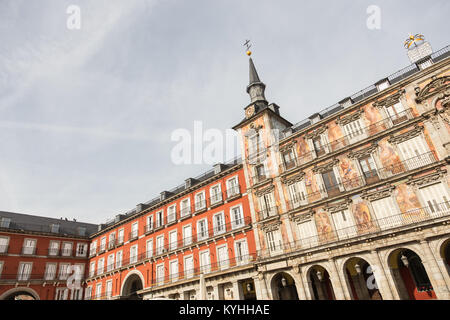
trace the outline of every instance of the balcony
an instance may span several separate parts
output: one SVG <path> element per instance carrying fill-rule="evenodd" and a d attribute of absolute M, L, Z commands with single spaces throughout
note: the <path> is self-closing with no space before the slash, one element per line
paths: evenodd
<path fill-rule="evenodd" d="M 180 211 L 180 220 L 183 220 L 192 216 L 191 209 L 190 207 L 185 207 L 187 208 L 182 208 Z"/>
<path fill-rule="evenodd" d="M 110 241 L 109 239 L 108 246 L 108 250 L 114 249 L 116 245 L 116 241 L 115 239 L 111 239 Z"/>
<path fill-rule="evenodd" d="M 98 251 L 99 254 L 104 253 L 106 250 L 106 243 L 102 244 L 101 244 Z"/>
<path fill-rule="evenodd" d="M 146 235 L 150 234 L 154 232 L 154 228 L 153 223 L 151 223 L 144 226 L 144 231 L 145 235 Z"/>
<path fill-rule="evenodd" d="M 266 208 L 258 212 L 259 221 L 262 221 L 267 220 L 273 217 L 277 217 L 278 215 L 278 207 L 276 206 L 270 208 Z"/>
<path fill-rule="evenodd" d="M 280 168 L 280 172 L 285 172 L 290 170 L 296 167 L 297 165 L 297 163 L 295 159 L 291 159 L 293 160 L 283 162 L 279 167 Z"/>
<path fill-rule="evenodd" d="M 238 185 L 228 188 L 226 192 L 227 196 L 227 200 L 229 200 L 237 198 L 241 196 L 240 186 Z"/>
<path fill-rule="evenodd" d="M 72 256 L 72 252 L 73 252 L 72 248 L 65 248 L 61 249 L 61 255 L 67 257 Z"/>
<path fill-rule="evenodd" d="M 24 246 L 22 249 L 22 255 L 35 255 L 36 251 L 36 247 L 32 246 L 34 247 L 28 246 Z"/>
<path fill-rule="evenodd" d="M 201 200 L 195 203 L 195 209 L 194 214 L 200 213 L 201 212 L 206 211 L 207 207 L 207 205 L 206 200 Z"/>
<path fill-rule="evenodd" d="M 95 248 L 93 249 L 91 249 L 89 255 L 89 257 L 92 257 L 96 255 L 97 253 L 97 249 Z"/>
<path fill-rule="evenodd" d="M 48 251 L 48 256 L 59 256 L 60 253 L 59 248 L 49 248 Z"/>
<path fill-rule="evenodd" d="M 124 244 L 124 240 L 122 235 L 121 237 L 119 236 L 116 243 L 116 247 L 118 247 Z"/>
<path fill-rule="evenodd" d="M 223 204 L 223 200 L 222 193 L 217 193 L 219 194 L 215 194 L 210 197 L 210 205 L 211 207 L 215 207 L 219 205 Z"/>
<path fill-rule="evenodd" d="M 177 212 L 175 211 L 172 212 L 167 215 L 167 225 L 169 225 L 173 224 L 177 222 Z"/>
<path fill-rule="evenodd" d="M 339 242 L 344 243 L 350 240 L 355 240 L 375 234 L 379 236 L 381 232 L 386 232 L 394 229 L 415 227 L 419 224 L 432 222 L 439 219 L 446 218 L 450 218 L 450 202 L 447 201 L 430 207 L 423 207 L 411 210 L 401 213 L 397 213 L 385 218 L 376 219 L 374 214 L 372 220 L 345 228 L 337 229 L 327 233 L 318 234 L 314 236 L 287 243 L 277 246 L 271 250 L 264 249 L 257 252 L 258 259 L 263 260 L 277 255 L 293 253 L 301 253 L 307 250 L 324 245 L 338 245 Z"/>
<path fill-rule="evenodd" d="M 130 232 L 129 235 L 129 239 L 130 243 L 132 241 L 134 241 L 138 239 L 138 230 L 134 230 Z"/>
<path fill-rule="evenodd" d="M 254 185 L 261 183 L 265 181 L 269 178 L 265 173 L 256 175 L 255 174 L 252 178 L 253 182 L 253 186 Z"/>

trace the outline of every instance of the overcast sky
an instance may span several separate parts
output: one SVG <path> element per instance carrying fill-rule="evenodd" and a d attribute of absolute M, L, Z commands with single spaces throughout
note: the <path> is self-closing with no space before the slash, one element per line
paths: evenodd
<path fill-rule="evenodd" d="M 450 13 L 450 1 L 269 1 L 259 0 L 215 1 L 91 0 L 0 0 L 0 210 L 56 217 L 76 218 L 80 221 L 100 223 L 158 195 L 161 191 L 169 189 L 211 168 L 208 164 L 174 165 L 171 159 L 171 151 L 176 143 L 171 140 L 171 133 L 179 127 L 193 131 L 194 121 L 201 120 L 204 129 L 215 128 L 222 130 L 230 128 L 244 117 L 243 108 L 250 102 L 245 90 L 248 81 L 248 58 L 242 45 L 246 38 L 252 41 L 253 58 L 261 80 L 266 83 L 266 98 L 280 105 L 280 114 L 294 123 L 366 87 L 409 64 L 403 43 L 409 33 L 423 33 L 435 51 L 449 44 L 448 17 Z M 81 10 L 81 30 L 69 30 L 66 25 L 68 5 L 78 5 Z M 366 25 L 368 5 L 377 5 L 381 10 L 381 29 L 370 30 Z"/>

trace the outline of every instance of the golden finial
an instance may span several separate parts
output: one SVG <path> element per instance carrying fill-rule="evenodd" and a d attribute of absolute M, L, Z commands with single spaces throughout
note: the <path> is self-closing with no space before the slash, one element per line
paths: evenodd
<path fill-rule="evenodd" d="M 404 44 L 405 48 L 409 49 L 412 44 L 415 44 L 413 45 L 417 46 L 416 42 L 422 41 L 424 40 L 424 36 L 420 34 L 417 34 L 413 35 L 409 35 L 409 36 L 405 42 Z"/>
<path fill-rule="evenodd" d="M 253 53 L 249 50 L 251 46 L 250 41 L 251 40 L 246 40 L 245 44 L 244 42 L 244 46 L 248 47 L 247 48 L 247 52 L 245 53 L 249 56 Z"/>

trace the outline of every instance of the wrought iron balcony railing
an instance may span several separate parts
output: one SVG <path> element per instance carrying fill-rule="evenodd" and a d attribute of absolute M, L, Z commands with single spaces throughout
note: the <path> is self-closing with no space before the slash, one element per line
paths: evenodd
<path fill-rule="evenodd" d="M 231 187 L 227 189 L 226 193 L 227 197 L 227 199 L 230 199 L 241 195 L 240 186 L 238 185 Z"/>
<path fill-rule="evenodd" d="M 262 221 L 278 215 L 278 208 L 277 206 L 273 206 L 273 207 L 263 209 L 258 212 L 259 220 L 260 221 Z"/>

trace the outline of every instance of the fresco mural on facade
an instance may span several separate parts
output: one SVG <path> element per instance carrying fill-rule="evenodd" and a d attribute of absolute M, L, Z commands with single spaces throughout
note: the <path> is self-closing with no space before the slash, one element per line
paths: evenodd
<path fill-rule="evenodd" d="M 339 161 L 338 167 L 339 169 L 339 173 L 343 184 L 345 189 L 347 190 L 354 189 L 354 188 L 362 186 L 362 179 L 359 178 L 359 174 L 355 165 L 353 161 L 344 156 L 338 157 Z"/>
<path fill-rule="evenodd" d="M 305 139 L 301 138 L 300 138 L 298 139 L 297 140 L 297 151 L 299 163 L 302 164 L 310 160 L 311 156 L 311 151 L 308 144 Z"/>
<path fill-rule="evenodd" d="M 314 216 L 317 230 L 320 242 L 327 242 L 331 240 L 335 239 L 335 235 L 333 231 L 333 229 L 329 216 L 326 212 L 321 209 L 319 209 Z"/>
<path fill-rule="evenodd" d="M 341 128 L 335 121 L 332 121 L 328 123 L 328 140 L 329 140 L 332 151 L 334 151 L 342 148 L 346 146 L 346 144 L 343 138 L 344 135 Z"/>
<path fill-rule="evenodd" d="M 376 227 L 375 223 L 373 222 L 371 214 L 366 202 L 358 195 L 352 198 L 351 211 L 354 217 L 357 230 L 358 234 L 361 234 L 373 231 Z"/>
<path fill-rule="evenodd" d="M 394 197 L 397 202 L 403 217 L 406 218 L 410 218 L 414 217 L 423 216 L 427 214 L 424 210 L 420 210 L 421 205 L 416 194 L 415 193 L 412 187 L 407 185 L 403 183 L 404 184 L 397 185 L 394 191 Z"/>
<path fill-rule="evenodd" d="M 314 175 L 311 169 L 307 170 L 305 170 L 305 175 L 304 177 L 307 194 L 308 202 L 310 203 L 321 199 L 321 194 L 320 196 L 319 188 L 315 179 L 314 180 Z"/>
<path fill-rule="evenodd" d="M 423 132 L 425 140 L 430 150 L 432 151 L 436 158 L 437 160 L 437 153 L 435 148 L 431 140 L 428 130 L 425 127 Z"/>
<path fill-rule="evenodd" d="M 379 141 L 378 144 L 379 158 L 383 167 L 380 173 L 382 174 L 384 179 L 387 175 L 388 176 L 402 172 L 405 170 L 403 165 L 399 156 L 395 151 L 393 147 L 387 140 L 389 138 L 386 138 Z"/>
<path fill-rule="evenodd" d="M 373 135 L 383 130 L 386 130 L 387 128 L 384 122 L 380 122 L 383 120 L 383 116 L 378 108 L 374 107 L 371 104 L 364 107 L 364 116 L 365 124 L 367 128 L 368 132 L 369 135 Z"/>

